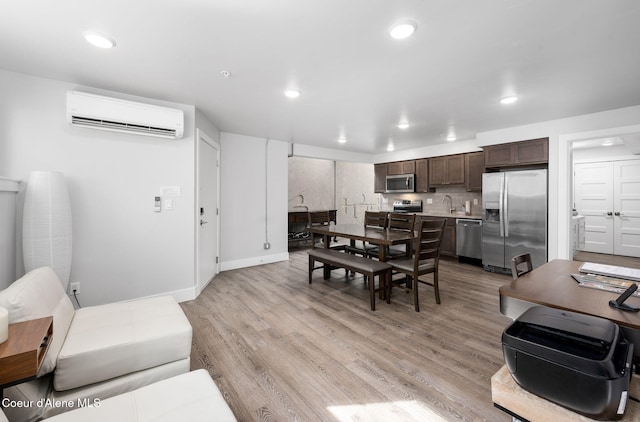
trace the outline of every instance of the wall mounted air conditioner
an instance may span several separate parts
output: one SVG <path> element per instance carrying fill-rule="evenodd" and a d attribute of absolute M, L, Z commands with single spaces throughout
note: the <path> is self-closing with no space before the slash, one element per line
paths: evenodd
<path fill-rule="evenodd" d="M 125 100 L 76 91 L 67 91 L 67 119 L 70 124 L 75 126 L 151 136 L 174 139 L 182 138 L 184 122 L 183 111 L 159 106 Z"/>

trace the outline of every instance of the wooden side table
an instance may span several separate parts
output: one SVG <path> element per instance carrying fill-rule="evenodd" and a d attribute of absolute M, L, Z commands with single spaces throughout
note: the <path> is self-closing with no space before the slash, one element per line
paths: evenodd
<path fill-rule="evenodd" d="M 0 344 L 0 401 L 3 397 L 4 388 L 35 379 L 41 364 L 52 340 L 53 332 L 53 316 L 10 324 L 8 332 L 8 340 Z"/>

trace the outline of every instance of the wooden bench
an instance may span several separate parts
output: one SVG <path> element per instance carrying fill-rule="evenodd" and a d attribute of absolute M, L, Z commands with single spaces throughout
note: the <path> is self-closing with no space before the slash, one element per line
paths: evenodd
<path fill-rule="evenodd" d="M 316 261 L 321 262 L 325 265 L 336 267 L 363 274 L 368 278 L 370 294 L 371 310 L 375 310 L 375 276 L 379 276 L 379 290 L 382 295 L 391 275 L 391 266 L 387 263 L 374 260 L 325 248 L 314 248 L 309 251 L 309 284 L 312 284 L 312 274 Z"/>

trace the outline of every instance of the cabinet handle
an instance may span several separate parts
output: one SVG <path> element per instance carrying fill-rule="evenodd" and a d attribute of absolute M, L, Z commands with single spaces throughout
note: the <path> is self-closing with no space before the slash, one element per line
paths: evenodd
<path fill-rule="evenodd" d="M 615 212 L 614 215 L 617 216 L 621 216 L 624 215 L 620 212 Z"/>
<path fill-rule="evenodd" d="M 607 212 L 606 214 L 607 216 L 611 216 L 614 214 L 611 212 Z"/>

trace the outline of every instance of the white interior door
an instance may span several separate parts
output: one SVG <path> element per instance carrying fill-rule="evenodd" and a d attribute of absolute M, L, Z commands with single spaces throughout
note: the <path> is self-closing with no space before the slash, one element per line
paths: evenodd
<path fill-rule="evenodd" d="M 219 145 L 198 128 L 197 132 L 198 142 L 198 194 L 197 225 L 198 250 L 197 257 L 198 288 L 200 293 L 219 271 L 218 257 L 219 243 Z"/>
<path fill-rule="evenodd" d="M 575 173 L 575 195 L 576 207 L 580 214 L 585 215 L 585 243 L 583 251 L 614 254 L 614 244 L 613 235 L 614 231 L 613 200 L 613 167 L 612 162 L 597 162 L 595 163 L 582 163 L 574 165 Z"/>
<path fill-rule="evenodd" d="M 627 161 L 615 161 L 613 167 L 613 180 L 614 200 L 613 204 L 614 218 L 614 254 L 635 257 L 640 257 L 640 160 L 629 160 Z"/>

